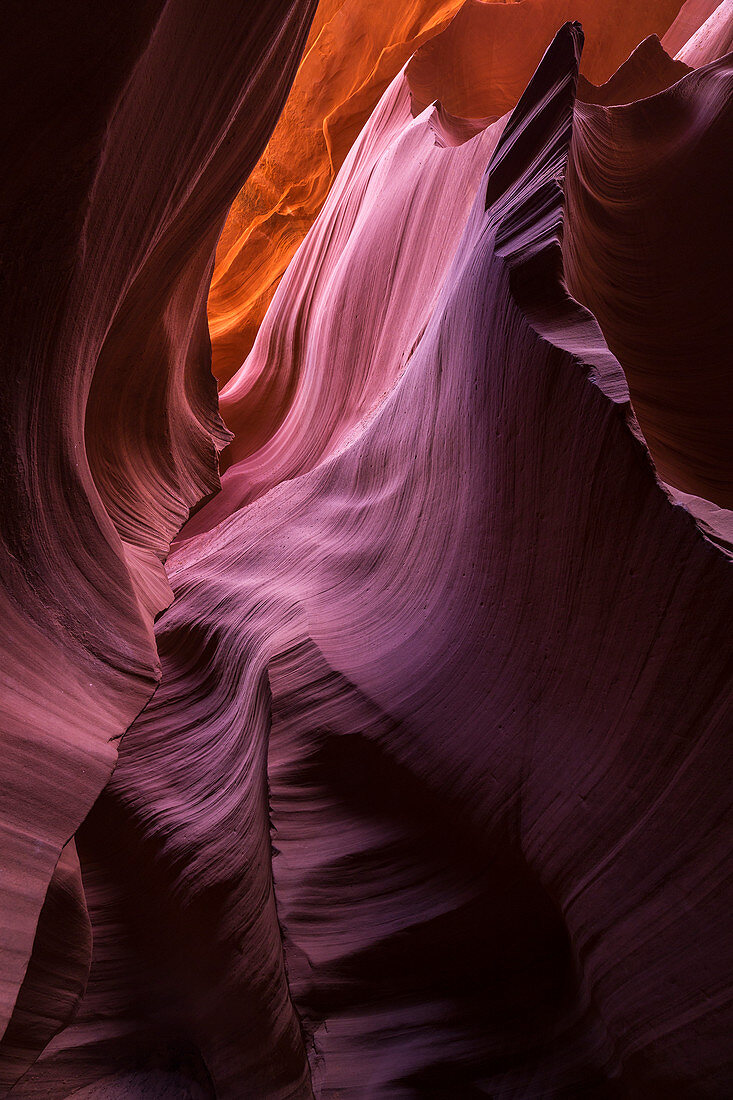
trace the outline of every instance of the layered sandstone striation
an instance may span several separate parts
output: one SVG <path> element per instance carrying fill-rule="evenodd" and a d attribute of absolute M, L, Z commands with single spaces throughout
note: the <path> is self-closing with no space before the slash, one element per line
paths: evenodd
<path fill-rule="evenodd" d="M 213 346 L 213 370 L 221 385 L 229 381 L 248 355 L 280 280 L 326 199 L 335 176 L 382 93 L 408 59 L 410 79 L 420 110 L 436 98 L 454 115 L 477 116 L 501 115 L 514 106 L 557 28 L 565 19 L 583 19 L 588 41 L 582 72 L 597 84 L 607 79 L 647 34 L 663 35 L 679 12 L 680 0 L 651 0 L 643 5 L 621 0 L 524 0 L 520 3 L 467 0 L 411 0 L 397 5 L 390 0 L 321 0 L 294 88 L 265 155 L 234 202 L 219 244 L 208 309 Z M 684 26 L 697 28 L 707 12 L 696 22 L 690 13 Z"/>
<path fill-rule="evenodd" d="M 119 738 L 149 698 L 160 676 L 152 620 L 172 598 L 161 561 L 190 508 L 218 487 L 217 450 L 226 441 L 211 377 L 205 302 L 216 243 L 228 206 L 269 137 L 289 88 L 315 6 L 307 0 L 271 0 L 259 6 L 257 17 L 233 24 L 228 3 L 144 2 L 131 4 L 47 6 L 41 19 L 12 4 L 3 29 L 3 64 L 2 299 L 3 366 L 0 378 L 3 435 L 1 581 L 0 897 L 0 1031 L 4 1031 L 25 981 L 2 1078 L 6 1085 L 16 1076 L 34 1009 L 47 1021 L 34 1029 L 40 1050 L 55 1017 L 47 1000 L 66 994 L 38 983 L 53 946 L 33 939 L 46 933 L 41 911 L 47 891 L 66 890 L 74 853 L 57 862 L 110 776 Z M 73 931 L 69 924 L 69 988 L 80 988 Z"/>
<path fill-rule="evenodd" d="M 216 452 L 229 438 L 218 419 L 203 314 L 215 243 L 225 212 L 273 125 L 308 30 L 310 6 L 274 4 L 236 34 L 220 10 L 170 0 L 121 78 L 73 249 L 65 298 L 35 335 L 57 358 L 38 360 L 16 445 L 8 565 L 17 569 L 6 668 L 18 725 L 10 727 L 18 842 L 8 907 L 19 972 L 2 1053 L 12 1097 L 380 1098 L 493 1096 L 724 1097 L 730 1089 L 731 903 L 725 823 L 730 814 L 731 542 L 727 301 L 726 173 L 733 95 L 729 5 L 538 3 L 424 8 L 365 36 L 361 7 L 327 3 L 319 15 L 281 127 L 220 240 L 231 264 L 209 299 L 213 331 L 235 372 L 219 403 L 231 433 L 221 489 L 188 522 L 162 570 L 169 543 L 188 510 L 216 486 Z M 74 449 L 84 493 L 37 441 L 56 432 Z M 271 235 L 259 273 L 241 301 L 236 288 L 258 233 Z M 130 257 L 136 262 L 110 289 L 101 256 Z M 326 172 L 311 139 L 328 113 L 331 157 Z M 213 318 L 230 275 L 231 311 L 218 335 Z M 243 364 L 270 290 L 294 252 Z M 355 65 L 333 60 L 353 35 Z M 297 193 L 287 210 L 284 169 Z M 36 277 L 59 271 L 58 255 Z"/>

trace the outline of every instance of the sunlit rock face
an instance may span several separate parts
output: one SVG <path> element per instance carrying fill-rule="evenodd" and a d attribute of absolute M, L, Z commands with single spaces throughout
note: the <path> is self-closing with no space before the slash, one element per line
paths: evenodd
<path fill-rule="evenodd" d="M 220 409 L 233 440 L 223 453 L 222 488 L 195 513 L 163 558 L 187 511 L 216 488 L 216 453 L 230 438 L 218 419 L 203 303 L 216 241 L 229 203 L 267 140 L 304 47 L 313 6 L 266 3 L 237 35 L 229 14 L 194 4 L 146 12 L 113 97 L 74 243 L 74 332 L 105 330 L 95 359 L 78 352 L 75 369 L 89 372 L 74 418 L 52 358 L 33 384 L 49 387 L 47 437 L 61 433 L 78 458 L 101 536 L 47 453 L 18 431 L 16 485 L 36 488 L 5 673 L 24 724 L 5 743 L 29 746 L 7 760 L 26 845 L 38 867 L 16 859 L 7 911 L 10 949 L 26 951 L 2 1046 L 4 1084 L 13 1097 L 475 1098 L 728 1096 L 733 1075 L 730 1055 L 731 912 L 725 820 L 730 813 L 730 398 L 726 287 L 730 285 L 726 167 L 731 143 L 731 3 L 430 5 L 376 22 L 359 5 L 326 3 L 317 14 L 291 99 L 262 162 L 239 194 L 220 243 L 209 310 L 221 377 Z M 105 288 L 112 242 L 139 242 L 116 297 Z M 19 424 L 39 425 L 42 405 L 8 401 Z M 136 679 L 118 656 L 140 633 Z M 39 577 L 57 578 L 53 617 Z M 34 339 L 55 348 L 56 327 L 34 329 Z M 18 525 L 20 489 L 7 507 Z"/>
<path fill-rule="evenodd" d="M 422 332 L 458 242 L 478 182 L 503 125 L 498 120 L 516 103 L 557 26 L 570 14 L 586 14 L 595 33 L 584 68 L 584 89 L 609 78 L 646 33 L 667 28 L 679 5 L 662 4 L 619 14 L 628 5 L 579 8 L 560 0 L 547 4 L 489 5 L 472 1 L 461 6 L 444 31 L 420 47 L 393 81 L 348 154 L 323 209 L 287 271 L 244 363 L 220 393 L 220 409 L 236 439 L 223 455 L 224 493 L 187 528 L 184 537 L 195 535 L 281 481 L 302 473 L 337 450 L 389 390 Z M 216 356 L 219 293 L 225 285 L 239 304 L 249 308 L 240 293 L 251 233 L 261 234 L 261 211 L 243 233 L 240 222 L 248 202 L 263 199 L 259 173 L 270 170 L 286 138 L 298 146 L 289 152 L 288 168 L 302 146 L 302 127 L 288 130 L 288 118 L 310 66 L 306 55 L 290 102 L 264 158 L 236 201 L 219 245 L 220 276 L 215 272 L 208 306 Z M 653 36 L 632 65 L 627 62 L 619 79 L 634 73 L 634 99 L 662 89 L 690 70 L 671 60 Z M 292 238 L 307 214 L 288 205 L 288 219 L 277 218 Z M 229 315 L 238 340 L 245 339 L 250 322 L 240 310 Z M 256 253 L 258 266 L 275 246 L 277 234 Z M 323 84 L 330 95 L 337 93 L 337 83 Z"/>
<path fill-rule="evenodd" d="M 664 35 L 680 9 L 680 0 L 650 0 L 642 5 L 620 0 L 525 0 L 521 3 L 488 3 L 460 0 L 321 0 L 301 67 L 282 116 L 266 152 L 235 201 L 220 240 L 208 308 L 213 347 L 213 370 L 221 385 L 229 380 L 248 355 L 279 281 L 319 211 L 353 143 L 392 78 L 409 59 L 411 82 L 421 109 L 436 98 L 453 114 L 468 116 L 502 115 L 514 106 L 557 28 L 565 19 L 582 19 L 588 40 L 581 71 L 597 84 L 606 80 L 646 35 Z M 707 9 L 693 25 L 695 13 L 687 16 L 685 42 L 707 15 Z"/>

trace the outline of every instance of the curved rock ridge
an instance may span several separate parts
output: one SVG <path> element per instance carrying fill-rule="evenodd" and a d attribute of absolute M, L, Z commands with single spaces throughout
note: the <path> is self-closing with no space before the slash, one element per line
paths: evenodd
<path fill-rule="evenodd" d="M 325 205 L 282 280 L 245 364 L 220 394 L 220 409 L 235 438 L 223 456 L 222 492 L 185 527 L 181 538 L 191 538 L 255 499 L 280 482 L 306 472 L 343 447 L 358 434 L 399 377 L 430 316 L 459 241 L 481 177 L 504 123 L 487 119 L 466 124 L 433 103 L 413 119 L 409 84 L 403 71 L 394 79 L 348 156 Z"/>
<path fill-rule="evenodd" d="M 651 35 L 638 46 L 624 63 L 602 86 L 595 86 L 581 75 L 578 84 L 578 99 L 583 102 L 609 106 L 625 105 L 636 100 L 647 98 L 669 87 L 691 71 L 691 67 L 670 57 L 656 35 Z"/>
<path fill-rule="evenodd" d="M 223 1097 L 724 1096 L 730 1081 L 730 899 L 724 829 L 732 792 L 727 745 L 733 591 L 728 560 L 710 533 L 723 510 L 666 489 L 655 467 L 629 400 L 629 385 L 594 316 L 567 292 L 564 250 L 594 223 L 579 204 L 580 180 L 606 157 L 610 117 L 623 136 L 644 109 L 667 134 L 669 158 L 688 155 L 689 124 L 701 149 L 718 128 L 733 85 L 731 58 L 689 74 L 644 102 L 612 107 L 576 101 L 581 28 L 570 22 L 559 31 L 509 119 L 456 145 L 428 145 L 425 123 L 446 134 L 464 129 L 436 110 L 398 127 L 392 155 L 410 159 L 406 133 L 424 145 L 427 179 L 446 153 L 460 166 L 473 142 L 494 148 L 439 285 L 430 282 L 430 309 L 381 402 L 316 465 L 220 520 L 215 498 L 200 512 L 205 532 L 182 543 L 167 564 L 176 599 L 156 625 L 162 684 L 124 739 L 112 781 L 76 837 L 95 940 L 89 986 L 78 1014 L 13 1091 L 12 1096 L 94 1095 L 101 1087 Z M 626 90 L 646 77 L 647 45 L 616 82 Z M 335 320 L 319 356 L 324 378 L 340 353 Z M 372 264 L 373 234 L 364 231 L 347 262 Z M 376 113 L 404 102 L 405 85 L 395 82 Z M 699 187 L 721 167 L 702 156 Z M 457 170 L 456 202 L 472 176 Z M 302 280 L 320 277 L 304 263 Z"/>
<path fill-rule="evenodd" d="M 515 104 L 558 26 L 566 19 L 583 19 L 590 43 L 582 68 L 587 77 L 598 84 L 606 80 L 645 36 L 665 33 L 679 12 L 680 0 L 648 0 L 643 4 L 619 0 L 524 0 L 520 3 L 484 3 L 477 0 L 413 0 L 395 5 L 391 0 L 322 0 L 290 99 L 265 155 L 234 203 L 220 241 L 208 309 L 213 348 L 213 370 L 222 386 L 234 375 L 248 355 L 279 282 L 325 200 L 335 176 L 382 93 L 407 61 L 419 112 L 437 97 L 453 115 L 472 117 L 501 116 Z"/>
<path fill-rule="evenodd" d="M 652 33 L 662 34 L 679 10 L 679 3 L 658 3 L 643 8 L 618 0 L 602 6 L 582 0 L 522 0 L 518 3 L 488 4 L 478 0 L 465 0 L 444 32 L 430 40 L 415 53 L 408 66 L 408 74 L 416 101 L 423 104 L 437 97 L 451 112 L 469 117 L 502 114 L 514 107 L 542 56 L 549 38 L 565 19 L 576 17 L 584 23 L 589 43 L 583 58 L 582 69 L 587 79 L 599 83 L 607 80 L 642 39 Z"/>
<path fill-rule="evenodd" d="M 116 757 L 116 742 L 150 696 L 160 676 L 152 620 L 172 598 L 162 564 L 171 539 L 194 505 L 218 487 L 217 450 L 229 438 L 218 415 L 204 305 L 216 242 L 229 204 L 266 143 L 294 75 L 315 5 L 313 0 L 265 0 L 254 17 L 232 22 L 231 5 L 180 0 L 144 0 L 128 5 L 48 5 L 36 19 L 21 5 L 11 5 L 3 26 L 3 149 L 6 167 L 0 187 L 2 218 L 2 456 L 0 575 L 0 897 L 0 1035 L 20 998 L 0 1060 L 6 1084 L 59 1025 L 80 989 L 85 930 L 81 918 L 68 919 L 68 959 L 57 964 L 59 928 L 43 916 L 66 888 L 68 843 L 107 781 Z"/>
<path fill-rule="evenodd" d="M 733 147 L 728 58 L 689 75 L 664 92 L 617 109 L 578 103 L 568 183 L 568 229 L 564 242 L 564 266 L 569 291 L 593 311 L 609 345 L 624 367 L 635 412 L 661 477 L 677 489 L 710 500 L 726 508 L 733 506 L 733 443 L 731 436 L 729 289 L 724 273 L 733 249 L 728 180 L 720 168 L 720 151 Z M 644 80 L 641 94 L 651 90 Z"/>
<path fill-rule="evenodd" d="M 336 174 L 383 92 L 422 41 L 446 27 L 462 0 L 411 0 L 398 4 L 388 0 L 320 0 L 305 53 L 285 109 L 265 153 L 232 206 L 219 243 L 208 308 L 213 347 L 213 370 L 222 385 L 239 369 L 250 350 L 277 285 L 324 202 Z"/>
<path fill-rule="evenodd" d="M 244 364 L 220 393 L 220 411 L 236 438 L 224 454 L 224 491 L 215 504 L 186 527 L 183 538 L 194 536 L 279 482 L 302 473 L 335 451 L 390 388 L 424 326 L 454 250 L 478 175 L 501 131 L 497 117 L 516 101 L 567 6 L 563 1 L 493 7 L 473 0 L 463 6 L 445 31 L 420 48 L 391 85 L 349 153 L 322 210 L 289 267 Z M 664 88 L 690 70 L 666 56 L 656 37 L 650 37 L 594 97 L 600 101 L 623 102 L 624 89 L 634 97 Z M 636 20 L 618 22 L 616 9 L 600 14 L 596 6 L 590 17 L 598 40 L 586 69 L 590 74 L 609 73 L 609 60 L 623 61 L 623 49 L 635 43 Z M 462 145 L 488 126 L 485 136 L 446 156 L 441 148 Z M 339 346 L 339 355 L 324 372 L 325 347 Z M 592 97 L 591 84 L 584 78 L 584 98 Z M 452 201 L 441 202 L 448 180 Z M 216 311 L 217 291 L 213 288 L 209 308 Z M 340 369 L 340 362 L 349 360 L 349 372 Z M 458 172 L 465 183 L 453 183 Z"/>

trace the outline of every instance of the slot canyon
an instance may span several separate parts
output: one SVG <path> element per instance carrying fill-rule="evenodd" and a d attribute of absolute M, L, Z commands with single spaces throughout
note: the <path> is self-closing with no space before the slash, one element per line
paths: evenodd
<path fill-rule="evenodd" d="M 2 17 L 3 161 L 0 195 L 0 1096 L 18 1100 L 726 1100 L 733 1095 L 733 902 L 731 849 L 733 648 L 733 0 L 40 0 L 9 0 Z"/>

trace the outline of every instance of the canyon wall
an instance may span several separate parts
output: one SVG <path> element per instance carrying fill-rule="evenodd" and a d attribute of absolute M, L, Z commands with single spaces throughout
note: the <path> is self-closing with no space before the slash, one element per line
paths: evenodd
<path fill-rule="evenodd" d="M 492 1096 L 725 1097 L 730 1089 L 731 898 L 727 873 L 730 803 L 731 543 L 727 294 L 731 249 L 727 194 L 733 91 L 732 4 L 547 2 L 385 5 L 381 21 L 351 0 L 314 5 L 270 0 L 250 20 L 232 20 L 231 5 L 168 0 L 29 27 L 19 10 L 8 143 L 14 168 L 5 185 L 3 430 L 3 797 L 2 1088 L 13 1097 L 380 1098 Z"/>

